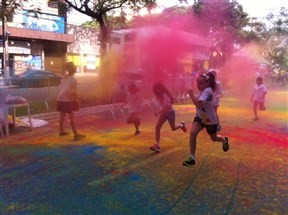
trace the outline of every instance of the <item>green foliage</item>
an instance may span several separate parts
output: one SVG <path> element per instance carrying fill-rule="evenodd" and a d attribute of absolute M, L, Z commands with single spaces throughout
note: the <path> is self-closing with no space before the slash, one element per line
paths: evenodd
<path fill-rule="evenodd" d="M 247 25 L 249 20 L 248 15 L 243 9 L 242 5 L 235 1 L 224 1 L 210 2 L 202 0 L 195 0 L 191 10 L 193 14 L 192 20 L 193 18 L 193 22 L 192 30 L 198 23 L 198 30 L 211 38 L 213 42 L 213 50 L 218 50 L 222 57 L 221 62 L 224 63 L 226 59 L 230 57 L 232 53 L 234 43 L 242 43 L 244 34 L 243 35 L 242 29 Z"/>
<path fill-rule="evenodd" d="M 20 9 L 22 6 L 22 4 L 17 0 L 2 0 L 0 4 L 0 9 L 1 15 L 0 19 L 2 20 L 5 15 L 8 21 L 12 21 L 16 10 Z M 27 0 L 23 0 L 23 2 L 27 2 Z"/>
<path fill-rule="evenodd" d="M 127 28 L 128 22 L 125 16 L 107 16 L 108 22 L 106 23 L 109 23 L 108 28 L 109 26 L 109 31 L 123 29 Z M 99 29 L 100 27 L 99 23 L 95 20 L 91 20 L 93 21 L 87 21 L 82 24 L 83 28 L 84 27 L 96 28 Z"/>
<path fill-rule="evenodd" d="M 101 34 L 100 40 L 101 48 L 101 55 L 102 57 L 106 54 L 107 44 L 109 41 L 110 32 L 112 28 L 111 25 L 111 21 L 114 21 L 123 26 L 125 22 L 124 16 L 120 16 L 120 18 L 116 20 L 110 17 L 110 20 L 108 15 L 112 15 L 116 10 L 120 10 L 126 8 L 132 9 L 132 10 L 136 11 L 146 6 L 149 9 L 154 8 L 156 0 L 100 0 L 96 1 L 92 0 L 81 0 L 77 1 L 71 0 L 64 0 L 67 6 L 77 11 L 90 17 L 96 21 L 99 25 Z M 57 0 L 60 1 L 62 0 Z M 91 24 L 93 23 L 88 23 Z"/>
<path fill-rule="evenodd" d="M 84 22 L 81 26 L 86 27 L 95 28 L 99 29 L 100 27 L 99 23 L 97 21 L 93 20 L 92 21 L 88 21 Z"/>
<path fill-rule="evenodd" d="M 265 25 L 263 22 L 260 28 L 251 28 L 250 34 L 256 35 L 259 42 L 263 45 L 263 49 L 264 57 L 274 64 L 283 67 L 287 67 L 288 65 L 288 9 L 281 7 L 278 13 L 271 13 L 267 15 Z M 253 26 L 254 22 L 250 25 Z M 260 26 L 260 24 L 257 25 Z"/>

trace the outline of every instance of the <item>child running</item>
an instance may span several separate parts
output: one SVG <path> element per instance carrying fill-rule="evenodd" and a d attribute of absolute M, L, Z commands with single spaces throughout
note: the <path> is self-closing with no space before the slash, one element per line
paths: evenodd
<path fill-rule="evenodd" d="M 187 131 L 184 121 L 180 123 L 180 124 L 176 126 L 175 123 L 175 112 L 172 106 L 174 100 L 171 94 L 163 83 L 160 82 L 156 82 L 153 87 L 153 91 L 156 97 L 156 100 L 158 104 L 159 108 L 159 110 L 155 112 L 155 116 L 159 116 L 157 122 L 155 129 L 156 142 L 151 147 L 150 145 L 150 149 L 154 151 L 159 153 L 160 151 L 160 130 L 167 119 L 169 123 L 172 130 L 173 131 L 178 130 L 180 127 L 184 133 L 185 132 Z"/>
<path fill-rule="evenodd" d="M 226 152 L 229 150 L 228 138 L 217 135 L 217 119 L 216 114 L 214 108 L 214 92 L 216 88 L 216 84 L 214 75 L 210 72 L 204 73 L 197 77 L 197 87 L 200 92 L 198 97 L 195 96 L 193 90 L 189 90 L 188 93 L 192 101 L 196 107 L 196 115 L 194 119 L 190 133 L 190 155 L 188 159 L 182 162 L 184 166 L 190 166 L 195 165 L 196 160 L 195 156 L 196 148 L 197 137 L 200 131 L 205 128 L 211 139 L 213 141 L 221 142 L 222 144 L 223 151 Z"/>
<path fill-rule="evenodd" d="M 253 100 L 253 108 L 254 116 L 255 116 L 254 120 L 258 120 L 259 118 L 258 119 L 257 109 L 259 105 L 259 111 L 265 111 L 266 109 L 265 104 L 264 106 L 265 99 L 266 93 L 267 95 L 267 90 L 264 84 L 263 85 L 263 81 L 262 77 L 257 77 L 256 80 L 256 84 L 254 87 L 253 92 L 251 96 L 251 103 Z"/>
<path fill-rule="evenodd" d="M 126 103 L 128 104 L 129 112 L 127 119 L 127 123 L 129 124 L 133 123 L 135 127 L 136 130 L 134 134 L 137 135 L 141 134 L 140 133 L 139 127 L 141 122 L 140 113 L 141 109 L 143 105 L 143 98 L 138 87 L 133 83 L 128 86 L 128 89 L 129 95 Z"/>

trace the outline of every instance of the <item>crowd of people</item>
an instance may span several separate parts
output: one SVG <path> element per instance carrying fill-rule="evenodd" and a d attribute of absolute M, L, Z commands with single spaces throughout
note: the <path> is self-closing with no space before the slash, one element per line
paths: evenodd
<path fill-rule="evenodd" d="M 212 141 L 218 142 L 222 144 L 222 148 L 225 153 L 229 150 L 229 142 L 228 137 L 224 137 L 218 134 L 221 129 L 220 121 L 217 112 L 219 105 L 219 100 L 222 94 L 222 88 L 220 82 L 216 79 L 217 75 L 216 71 L 210 70 L 196 75 L 193 79 L 195 82 L 188 88 L 187 93 L 191 99 L 192 103 L 197 108 L 190 132 L 190 136 L 189 141 L 190 151 L 188 159 L 183 161 L 183 166 L 191 166 L 196 164 L 196 151 L 197 137 L 200 131 L 205 128 L 207 133 Z M 77 89 L 77 81 L 74 77 L 76 70 L 75 65 L 70 61 L 66 66 L 66 73 L 63 77 L 59 90 L 57 98 L 57 109 L 60 113 L 59 120 L 59 136 L 65 136 L 69 134 L 64 128 L 65 117 L 68 115 L 71 128 L 74 135 L 74 140 L 76 141 L 84 138 L 86 136 L 77 132 L 74 111 L 79 110 L 79 95 Z M 181 130 L 185 133 L 187 130 L 185 122 L 180 122 L 176 125 L 176 114 L 173 105 L 175 103 L 175 99 L 166 84 L 161 81 L 158 81 L 153 84 L 152 90 L 154 94 L 156 103 L 153 111 L 157 121 L 155 127 L 155 141 L 149 148 L 158 153 L 160 152 L 160 139 L 161 129 L 164 123 L 168 121 L 172 131 Z M 135 128 L 135 135 L 140 135 L 141 111 L 144 99 L 138 86 L 131 82 L 128 87 L 129 94 L 126 99 L 123 105 L 128 105 L 128 111 L 127 124 L 133 124 Z M 257 107 L 260 103 L 255 101 L 253 105 Z M 254 92 L 253 97 L 257 95 Z"/>
<path fill-rule="evenodd" d="M 208 135 L 213 142 L 221 142 L 224 153 L 229 150 L 229 140 L 227 136 L 222 136 L 218 133 L 221 129 L 220 118 L 218 114 L 218 109 L 220 105 L 220 99 L 223 93 L 221 82 L 217 78 L 217 73 L 214 69 L 195 73 L 191 79 L 187 79 L 189 83 L 178 85 L 174 81 L 171 85 L 180 87 L 185 95 L 189 95 L 192 103 L 196 109 L 190 132 L 189 141 L 190 151 L 188 159 L 183 161 L 183 166 L 193 166 L 196 162 L 196 153 L 197 137 L 200 132 L 205 128 Z M 60 113 L 59 122 L 59 136 L 65 136 L 70 134 L 64 128 L 65 117 L 68 115 L 70 124 L 74 137 L 75 141 L 85 138 L 85 135 L 78 133 L 74 116 L 74 112 L 79 110 L 79 103 L 80 97 L 77 88 L 77 81 L 74 76 L 76 69 L 75 65 L 71 62 L 66 64 L 66 70 L 59 88 L 57 99 L 57 109 Z M 150 150 L 160 153 L 160 140 L 161 128 L 167 120 L 173 132 L 180 129 L 185 133 L 187 129 L 184 121 L 176 124 L 176 114 L 173 105 L 176 100 L 173 93 L 169 89 L 169 84 L 160 81 L 156 81 L 151 89 L 155 97 L 155 101 L 153 111 L 157 121 L 155 127 L 155 142 L 150 146 Z M 128 90 L 128 95 L 123 105 L 127 105 L 129 110 L 126 123 L 135 125 L 135 135 L 140 135 L 141 116 L 141 112 L 144 102 L 141 90 L 135 83 L 130 83 L 127 88 Z M 258 76 L 250 98 L 253 105 L 254 121 L 259 119 L 257 110 L 266 111 L 265 102 L 265 97 L 267 93 L 267 89 L 263 82 L 263 76 Z"/>
<path fill-rule="evenodd" d="M 196 162 L 196 153 L 197 137 L 200 132 L 205 128 L 208 135 L 212 141 L 221 143 L 223 151 L 226 152 L 229 150 L 229 141 L 228 137 L 219 134 L 222 128 L 220 122 L 220 118 L 218 114 L 218 109 L 220 105 L 220 99 L 223 93 L 221 82 L 217 78 L 217 72 L 214 70 L 208 70 L 194 73 L 192 79 L 185 79 L 189 83 L 179 85 L 179 82 L 159 81 L 154 83 L 151 90 L 154 94 L 153 107 L 151 109 L 157 118 L 155 126 L 155 142 L 149 148 L 153 151 L 160 153 L 160 144 L 161 128 L 167 120 L 172 131 L 181 130 L 186 134 L 187 130 L 185 122 L 180 122 L 176 125 L 176 113 L 173 106 L 176 102 L 175 93 L 175 87 L 181 89 L 181 93 L 189 96 L 196 110 L 190 131 L 189 142 L 190 150 L 188 159 L 183 161 L 183 166 L 193 166 Z M 74 136 L 75 141 L 85 138 L 86 135 L 79 133 L 76 127 L 76 122 L 74 112 L 79 110 L 80 102 L 81 99 L 77 87 L 77 80 L 74 76 L 76 71 L 76 67 L 72 62 L 68 62 L 60 85 L 58 90 L 57 101 L 57 111 L 59 111 L 59 136 L 65 136 L 70 134 L 65 128 L 65 119 L 68 114 L 70 126 Z M 131 81 L 127 87 L 128 94 L 124 100 L 122 108 L 126 105 L 128 106 L 128 115 L 125 121 L 129 124 L 133 124 L 135 131 L 134 135 L 140 135 L 141 115 L 144 99 L 140 87 Z M 256 83 L 251 94 L 251 98 L 254 120 L 259 120 L 259 115 L 258 111 L 266 111 L 265 98 L 268 91 L 261 75 L 256 78 Z"/>

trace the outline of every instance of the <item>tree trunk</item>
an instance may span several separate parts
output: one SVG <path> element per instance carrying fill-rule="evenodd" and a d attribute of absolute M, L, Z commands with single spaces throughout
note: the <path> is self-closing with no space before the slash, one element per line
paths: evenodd
<path fill-rule="evenodd" d="M 113 84 L 111 84 L 109 78 L 107 78 L 107 73 L 112 72 L 110 71 L 105 71 L 107 70 L 104 60 L 107 64 L 107 60 L 105 58 L 107 54 L 107 45 L 109 41 L 109 31 L 106 24 L 104 19 L 103 16 L 98 16 L 96 19 L 98 22 L 100 26 L 100 34 L 101 32 L 100 39 L 100 75 L 100 80 L 101 88 L 102 102 L 107 103 L 111 103 L 113 89 L 112 88 Z"/>
<path fill-rule="evenodd" d="M 105 22 L 102 16 L 101 16 L 97 18 L 98 23 L 99 21 L 101 35 L 100 36 L 100 43 L 101 41 L 100 47 L 100 51 L 101 59 L 106 55 L 107 51 L 107 43 L 109 38 L 109 34 L 106 23 Z"/>

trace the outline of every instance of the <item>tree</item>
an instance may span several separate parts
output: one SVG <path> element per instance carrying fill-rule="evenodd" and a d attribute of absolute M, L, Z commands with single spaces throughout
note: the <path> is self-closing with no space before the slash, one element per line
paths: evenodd
<path fill-rule="evenodd" d="M 1 20 L 3 20 L 5 15 L 5 17 L 6 17 L 8 21 L 12 21 L 13 17 L 13 14 L 14 16 L 16 10 L 21 7 L 21 3 L 17 0 L 2 0 L 0 5 L 1 13 Z M 26 1 L 28 0 L 23 0 Z"/>
<path fill-rule="evenodd" d="M 280 9 L 278 14 L 274 14 L 270 13 L 266 18 L 270 23 L 270 24 L 266 32 L 267 36 L 266 37 L 266 43 L 267 45 L 265 51 L 267 57 L 273 64 L 278 65 L 282 67 L 288 67 L 288 11 L 285 7 L 280 8 Z"/>
<path fill-rule="evenodd" d="M 213 2 L 213 4 L 208 1 L 202 0 L 195 0 L 192 8 L 193 18 L 193 28 L 197 22 L 200 30 L 210 36 L 213 42 L 213 49 L 218 51 L 222 56 L 224 58 L 223 62 L 225 62 L 225 58 L 229 57 L 232 53 L 233 45 L 243 40 L 242 33 L 242 29 L 247 25 L 249 20 L 248 15 L 243 9 L 242 5 L 235 1 L 219 1 Z"/>
<path fill-rule="evenodd" d="M 124 29 L 128 27 L 128 22 L 126 18 L 126 13 L 123 11 L 122 10 L 119 16 L 107 16 L 108 23 L 107 28 L 108 28 L 108 32 L 110 32 L 114 30 Z M 90 20 L 92 21 L 87 21 L 82 24 L 83 27 L 88 27 L 100 29 L 100 26 L 98 22 L 94 20 Z"/>
<path fill-rule="evenodd" d="M 25 9 L 30 12 L 35 12 L 36 14 L 41 11 L 40 10 L 40 9 L 37 5 L 33 4 L 36 3 L 32 0 L 1 0 L 0 7 L 1 12 L 1 16 L 0 19 L 3 20 L 4 16 L 7 18 L 7 21 L 11 22 L 13 21 L 13 17 L 16 11 L 20 9 L 24 8 L 24 3 L 28 4 L 29 2 L 29 5 L 25 5 Z"/>
<path fill-rule="evenodd" d="M 284 67 L 288 66 L 288 24 L 288 11 L 285 7 L 281 7 L 278 13 L 271 13 L 267 15 L 265 21 L 261 22 L 254 18 L 251 18 L 248 24 L 249 28 L 243 31 L 244 36 L 247 42 L 256 41 L 262 48 L 261 52 L 262 52 L 264 58 L 273 64 L 278 65 Z"/>
<path fill-rule="evenodd" d="M 148 9 L 154 7 L 156 0 L 96 0 L 98 1 L 92 0 L 81 0 L 77 1 L 71 0 L 58 0 L 59 3 L 64 1 L 67 5 L 69 7 L 96 20 L 99 23 L 101 35 L 100 33 L 101 58 L 105 55 L 107 50 L 107 43 L 109 40 L 109 19 L 106 17 L 111 13 L 124 8 L 128 8 L 134 10 L 139 10 L 140 8 L 147 7 Z"/>

